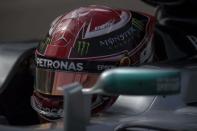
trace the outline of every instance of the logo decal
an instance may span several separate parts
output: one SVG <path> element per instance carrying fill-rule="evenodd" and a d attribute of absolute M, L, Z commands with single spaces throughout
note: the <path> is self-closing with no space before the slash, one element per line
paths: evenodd
<path fill-rule="evenodd" d="M 87 55 L 90 45 L 90 43 L 85 41 L 77 41 L 77 53 L 82 56 L 83 56 Z"/>
<path fill-rule="evenodd" d="M 72 71 L 83 71 L 84 67 L 83 63 L 84 65 L 84 63 L 65 60 L 66 61 L 60 60 L 55 60 L 44 58 L 35 57 L 36 62 L 36 66 L 40 68 L 43 68 L 57 70 Z"/>
<path fill-rule="evenodd" d="M 128 56 L 124 56 L 126 57 L 121 58 L 119 65 L 120 66 L 129 66 L 131 63 L 131 61 L 129 57 Z"/>
<path fill-rule="evenodd" d="M 129 54 L 128 56 L 128 52 L 126 52 L 122 58 L 121 58 L 119 62 L 119 66 L 127 66 L 131 65 L 131 60 Z"/>
<path fill-rule="evenodd" d="M 103 39 L 99 41 L 99 45 L 103 47 L 106 47 L 112 49 L 117 48 L 121 48 L 121 46 L 125 46 L 126 44 L 131 43 L 131 42 L 133 38 L 133 33 L 136 33 L 137 35 L 136 30 L 133 29 L 133 27 L 129 27 L 125 32 L 121 32 L 116 35 L 107 37 L 107 39 Z"/>
<path fill-rule="evenodd" d="M 91 20 L 88 26 L 83 39 L 91 38 L 103 35 L 104 34 L 106 34 L 114 31 L 118 29 L 119 29 L 125 25 L 129 22 L 131 18 L 131 14 L 130 12 L 122 11 L 119 17 L 120 17 L 120 20 L 117 22 L 116 23 L 114 18 L 114 20 L 109 20 L 108 22 L 104 23 L 101 25 L 97 27 L 96 26 L 94 31 L 90 31 L 90 27 L 91 27 L 92 22 Z"/>
<path fill-rule="evenodd" d="M 144 30 L 144 24 L 139 20 L 135 18 L 133 18 L 132 21 L 133 25 L 137 28 L 142 31 Z"/>
<path fill-rule="evenodd" d="M 51 43 L 51 39 L 48 35 L 44 40 L 41 41 L 39 45 L 38 50 L 40 53 L 44 53 L 46 49 L 47 45 Z"/>

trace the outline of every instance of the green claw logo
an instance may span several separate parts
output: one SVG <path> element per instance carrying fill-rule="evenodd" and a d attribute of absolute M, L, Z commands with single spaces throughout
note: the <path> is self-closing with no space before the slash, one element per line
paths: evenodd
<path fill-rule="evenodd" d="M 78 54 L 80 54 L 82 56 L 87 55 L 89 49 L 90 43 L 85 41 L 78 41 L 77 44 L 77 50 Z"/>
<path fill-rule="evenodd" d="M 132 22 L 136 28 L 137 27 L 139 30 L 143 31 L 144 29 L 144 24 L 139 20 L 135 18 L 133 18 Z"/>
<path fill-rule="evenodd" d="M 38 48 L 41 53 L 44 53 L 45 49 L 46 49 L 47 45 L 51 43 L 51 38 L 47 37 L 45 39 L 40 42 L 39 47 L 40 48 Z"/>

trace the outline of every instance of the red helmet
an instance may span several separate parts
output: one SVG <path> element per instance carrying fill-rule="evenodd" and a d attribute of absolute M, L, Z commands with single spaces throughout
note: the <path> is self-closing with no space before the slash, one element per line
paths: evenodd
<path fill-rule="evenodd" d="M 35 91 L 32 97 L 32 107 L 43 116 L 52 119 L 54 119 L 62 117 L 62 107 L 63 99 L 62 86 L 75 82 L 79 82 L 86 88 L 91 88 L 95 83 L 100 73 L 107 69 L 114 68 L 120 66 L 130 66 L 152 61 L 154 52 L 150 40 L 152 36 L 154 22 L 154 18 L 151 16 L 143 13 L 135 12 L 129 10 L 117 9 L 113 9 L 108 7 L 94 6 L 90 6 L 86 7 L 82 7 L 60 16 L 53 22 L 47 36 L 39 45 L 35 53 L 36 69 Z M 99 95 L 93 96 L 92 105 L 92 111 L 93 113 L 102 111 L 113 104 L 117 97 Z"/>

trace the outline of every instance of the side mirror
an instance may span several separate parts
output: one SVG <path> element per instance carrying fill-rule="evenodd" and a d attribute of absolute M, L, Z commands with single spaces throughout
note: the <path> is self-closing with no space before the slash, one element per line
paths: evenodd
<path fill-rule="evenodd" d="M 83 89 L 83 92 L 86 93 L 95 94 L 93 93 L 102 94 L 109 94 L 116 95 L 120 94 L 125 95 L 166 95 L 175 94 L 180 92 L 180 73 L 179 71 L 175 69 L 159 68 L 140 68 L 142 67 L 137 68 L 133 68 L 129 67 L 130 68 L 121 68 L 111 69 L 106 71 L 102 73 L 97 82 L 91 89 Z"/>
<path fill-rule="evenodd" d="M 88 94 L 100 94 L 98 93 L 105 94 L 116 95 L 120 94 L 125 95 L 165 95 L 178 93 L 180 90 L 180 74 L 178 70 L 172 69 L 165 69 L 161 68 L 157 69 L 147 68 L 133 68 L 119 68 L 108 70 L 102 73 L 97 82 L 92 88 L 88 89 L 84 89 L 79 83 L 75 83 L 68 85 L 64 88 L 64 130 L 67 131 L 72 130 L 76 130 L 85 131 L 90 117 L 90 106 L 91 100 Z"/>

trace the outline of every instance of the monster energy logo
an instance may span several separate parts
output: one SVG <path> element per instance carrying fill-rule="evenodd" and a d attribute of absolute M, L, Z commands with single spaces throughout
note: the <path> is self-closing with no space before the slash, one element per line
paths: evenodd
<path fill-rule="evenodd" d="M 144 24 L 142 22 L 135 18 L 134 19 L 133 17 L 132 22 L 136 28 L 137 27 L 139 30 L 143 31 L 144 27 Z"/>
<path fill-rule="evenodd" d="M 77 50 L 78 54 L 80 54 L 82 56 L 87 55 L 89 49 L 90 43 L 85 41 L 78 41 L 77 44 Z"/>
<path fill-rule="evenodd" d="M 51 40 L 49 37 L 47 37 L 42 41 L 41 42 L 39 45 L 39 48 L 38 48 L 41 53 L 45 53 L 44 52 L 48 44 L 50 44 Z"/>

